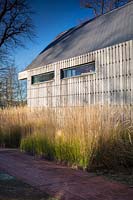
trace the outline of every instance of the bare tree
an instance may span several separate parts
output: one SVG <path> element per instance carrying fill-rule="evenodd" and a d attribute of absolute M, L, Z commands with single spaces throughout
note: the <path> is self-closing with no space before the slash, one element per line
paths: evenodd
<path fill-rule="evenodd" d="M 95 16 L 98 16 L 110 11 L 114 9 L 115 8 L 117 8 L 131 1 L 132 0 L 81 0 L 80 3 L 81 7 L 86 7 L 84 8 L 92 9 L 94 13 Z"/>
<path fill-rule="evenodd" d="M 6 48 L 6 50 L 10 48 L 16 47 L 16 45 L 24 45 L 24 38 L 26 38 L 33 39 L 31 38 L 35 35 L 34 30 L 34 26 L 32 22 L 31 14 L 33 13 L 26 0 L 0 0 L 0 48 Z"/>
<path fill-rule="evenodd" d="M 1 71 L 0 86 L 0 107 L 12 106 L 17 105 L 24 104 L 26 101 L 26 89 L 24 84 L 18 80 L 18 75 L 17 68 L 16 68 L 14 63 L 10 64 L 12 65 L 7 65 L 7 67 Z"/>
<path fill-rule="evenodd" d="M 32 18 L 32 14 L 34 14 L 31 7 L 29 6 L 28 1 L 29 0 L 0 0 L 0 106 L 2 105 L 6 106 L 7 105 L 13 105 L 15 101 L 16 102 L 20 102 L 23 96 L 22 87 L 17 77 L 17 72 L 16 68 L 12 64 L 11 54 L 12 56 L 12 49 L 17 47 L 18 46 L 25 46 L 25 44 L 27 40 L 28 39 L 32 40 L 32 39 L 35 35 L 35 28 L 33 24 Z"/>

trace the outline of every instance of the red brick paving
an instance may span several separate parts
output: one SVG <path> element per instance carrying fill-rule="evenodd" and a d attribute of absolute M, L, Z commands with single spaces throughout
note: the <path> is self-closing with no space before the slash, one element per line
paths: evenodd
<path fill-rule="evenodd" d="M 36 159 L 35 157 L 27 155 L 16 150 L 0 150 L 0 168 L 6 171 L 10 174 L 37 188 L 50 194 L 55 197 L 65 200 L 133 200 L 133 189 L 126 185 L 119 183 L 106 180 L 103 176 L 96 176 L 93 174 L 85 172 L 78 170 L 74 170 L 67 167 L 61 166 L 54 163 L 43 160 Z"/>

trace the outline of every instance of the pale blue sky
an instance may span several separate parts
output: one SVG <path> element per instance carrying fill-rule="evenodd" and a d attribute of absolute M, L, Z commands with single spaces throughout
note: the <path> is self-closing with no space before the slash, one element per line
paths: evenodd
<path fill-rule="evenodd" d="M 14 55 L 15 53 L 15 62 L 19 70 L 20 71 L 21 71 L 29 64 L 59 33 L 72 27 L 80 23 L 80 20 L 86 20 L 91 18 L 93 14 L 90 10 L 83 8 L 80 7 L 80 0 L 28 0 L 36 13 L 33 17 L 33 21 L 36 27 L 36 32 L 37 38 L 35 38 L 33 43 L 29 41 L 25 41 L 26 45 L 26 49 L 18 48 L 16 49 Z"/>

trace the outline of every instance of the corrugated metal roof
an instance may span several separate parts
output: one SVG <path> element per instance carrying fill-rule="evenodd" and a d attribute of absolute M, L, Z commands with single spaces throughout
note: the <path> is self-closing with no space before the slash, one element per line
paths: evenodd
<path fill-rule="evenodd" d="M 77 56 L 100 49 L 117 44 L 133 39 L 133 2 L 131 2 L 120 8 L 114 10 L 110 12 L 96 18 L 92 20 L 86 22 L 80 25 L 70 29 L 62 34 L 49 44 L 36 58 L 25 70 L 35 68 L 46 65 L 51 63 L 70 58 Z"/>

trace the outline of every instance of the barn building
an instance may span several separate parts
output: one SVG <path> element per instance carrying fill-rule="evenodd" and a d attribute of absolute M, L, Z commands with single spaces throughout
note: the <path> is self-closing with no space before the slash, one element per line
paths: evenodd
<path fill-rule="evenodd" d="M 27 79 L 27 98 L 28 106 L 33 107 L 53 107 L 78 106 L 94 104 L 112 104 L 114 105 L 119 104 L 123 105 L 126 104 L 133 105 L 133 1 L 121 7 L 116 9 L 101 16 L 95 18 L 70 29 L 58 35 L 33 61 L 24 71 L 19 73 L 19 80 Z"/>

